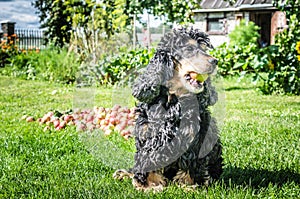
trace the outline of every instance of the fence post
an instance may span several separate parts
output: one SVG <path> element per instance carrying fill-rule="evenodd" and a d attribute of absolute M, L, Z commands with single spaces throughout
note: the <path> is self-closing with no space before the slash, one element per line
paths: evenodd
<path fill-rule="evenodd" d="M 0 22 L 1 24 L 0 39 L 1 45 L 3 40 L 4 41 L 8 44 L 10 45 L 12 41 L 12 45 L 13 43 L 14 45 L 16 36 L 13 36 L 15 31 L 15 22 L 6 21 L 2 21 Z M 4 67 L 5 65 L 6 59 L 9 57 L 5 54 L 3 55 L 1 55 L 0 66 L 0 67 Z"/>
<path fill-rule="evenodd" d="M 10 36 L 12 36 L 15 32 L 15 22 L 7 21 L 1 21 L 1 25 L 2 35 L 3 33 L 2 37 L 7 37 L 7 39 L 8 37 L 7 42 L 10 42 L 10 38 L 9 40 Z M 12 39 L 11 37 L 11 39 L 15 42 L 13 37 Z"/>
<path fill-rule="evenodd" d="M 3 34 L 7 34 L 7 36 L 10 36 L 14 34 L 15 30 L 15 24 L 16 24 L 15 22 L 7 21 L 1 21 L 1 27 Z"/>

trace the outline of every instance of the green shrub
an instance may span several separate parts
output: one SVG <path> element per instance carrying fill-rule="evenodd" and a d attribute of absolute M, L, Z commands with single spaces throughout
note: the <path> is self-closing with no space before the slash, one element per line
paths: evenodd
<path fill-rule="evenodd" d="M 254 61 L 256 57 L 256 53 L 260 50 L 259 49 L 256 44 L 252 43 L 242 46 L 238 45 L 232 46 L 234 45 L 228 45 L 224 43 L 212 51 L 211 50 L 211 54 L 219 60 L 218 65 L 218 71 L 222 76 L 233 75 L 238 75 L 242 73 L 240 72 L 246 71 L 253 72 L 254 70 Z"/>
<path fill-rule="evenodd" d="M 132 83 L 137 76 L 140 70 L 146 66 L 149 62 L 154 53 L 154 50 L 149 51 L 146 49 L 139 49 L 135 50 L 125 51 L 121 50 L 120 54 L 112 55 L 105 55 L 103 59 L 99 60 L 98 64 L 94 65 L 88 64 L 85 63 L 81 65 L 80 72 L 78 79 L 78 84 L 103 84 L 116 85 L 114 84 L 123 85 L 127 85 Z"/>
<path fill-rule="evenodd" d="M 26 51 L 23 52 L 18 54 L 14 56 L 9 58 L 9 60 L 10 64 L 5 67 L 2 71 L 2 74 L 8 75 L 16 77 L 23 79 L 32 79 L 32 80 L 36 79 L 37 72 L 35 66 L 36 65 L 35 63 L 37 59 L 37 53 L 33 51 L 25 52 Z"/>
<path fill-rule="evenodd" d="M 213 56 L 219 59 L 218 65 L 219 69 L 219 73 L 224 76 L 229 75 L 243 75 L 247 72 L 254 72 L 256 67 L 257 55 L 260 50 L 257 42 L 259 35 L 258 31 L 260 28 L 250 21 L 246 23 L 246 20 L 241 20 L 240 24 L 229 34 L 230 40 L 229 44 L 224 43 L 216 48 L 211 52 Z"/>
<path fill-rule="evenodd" d="M 267 76 L 260 75 L 264 83 L 262 87 L 262 92 L 269 94 L 276 93 L 289 94 L 293 94 L 300 95 L 300 39 L 300 22 L 296 15 L 291 15 L 289 22 L 289 28 L 278 34 L 275 38 L 275 45 L 271 47 L 273 50 L 268 49 L 270 57 L 270 61 L 274 67 L 269 68 Z"/>
<path fill-rule="evenodd" d="M 241 47 L 244 46 L 248 45 L 250 43 L 258 45 L 258 40 L 260 36 L 259 32 L 257 31 L 261 28 L 254 24 L 254 22 L 250 21 L 246 22 L 246 20 L 242 19 L 244 20 L 241 20 L 239 25 L 237 27 L 236 25 L 234 29 L 229 35 L 230 41 L 230 45 L 234 46 L 237 45 Z"/>
<path fill-rule="evenodd" d="M 62 49 L 49 47 L 49 48 L 42 50 L 38 52 L 34 51 L 28 51 L 17 54 L 9 58 L 9 63 L 11 63 L 1 70 L 1 74 L 6 75 L 22 78 L 22 79 L 41 80 L 64 83 L 71 83 L 75 81 L 76 77 L 76 73 L 79 67 L 79 63 L 76 58 L 75 54 L 68 52 L 67 49 Z"/>
<path fill-rule="evenodd" d="M 218 47 L 211 52 L 213 56 L 217 57 L 219 60 L 219 71 L 222 76 L 239 74 L 242 78 L 247 73 L 251 73 L 253 76 L 253 81 L 262 80 L 263 84 L 260 89 L 267 94 L 279 93 L 286 94 L 293 94 L 300 95 L 300 22 L 296 14 L 293 15 L 289 15 L 289 28 L 275 36 L 275 44 L 264 48 L 259 48 L 257 42 L 258 34 L 257 30 L 260 29 L 251 22 L 250 21 L 246 27 L 243 21 L 235 29 L 230 35 L 230 44 L 228 45 L 224 44 Z"/>
<path fill-rule="evenodd" d="M 80 64 L 79 61 L 74 53 L 70 52 L 67 51 L 67 49 L 51 48 L 47 49 L 49 50 L 41 51 L 40 56 L 38 56 L 38 64 L 39 64 L 37 68 L 39 69 L 40 79 L 64 83 L 73 83 L 76 79 L 76 74 L 78 70 Z"/>

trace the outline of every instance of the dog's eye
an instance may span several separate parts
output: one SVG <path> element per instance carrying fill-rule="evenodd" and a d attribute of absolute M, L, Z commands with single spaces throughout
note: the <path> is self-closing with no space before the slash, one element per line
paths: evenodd
<path fill-rule="evenodd" d="M 186 46 L 185 51 L 191 52 L 195 50 L 195 47 L 193 46 Z"/>

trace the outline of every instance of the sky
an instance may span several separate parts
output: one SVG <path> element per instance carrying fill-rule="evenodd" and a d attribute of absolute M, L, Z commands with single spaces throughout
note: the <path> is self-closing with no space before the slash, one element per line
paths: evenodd
<path fill-rule="evenodd" d="M 0 0 L 0 22 L 8 20 L 12 22 L 16 22 L 16 27 L 19 28 L 39 28 L 40 25 L 38 16 L 35 14 L 36 10 L 31 4 L 32 0 Z M 153 16 L 151 16 L 150 19 L 150 26 L 155 27 L 156 27 L 162 22 L 159 20 L 155 20 Z M 142 15 L 143 21 L 147 21 L 147 15 Z"/>
<path fill-rule="evenodd" d="M 0 22 L 8 20 L 12 22 L 16 22 L 16 27 L 19 28 L 39 28 L 39 19 L 37 15 L 35 14 L 36 10 L 35 9 L 31 4 L 32 0 L 0 0 Z"/>

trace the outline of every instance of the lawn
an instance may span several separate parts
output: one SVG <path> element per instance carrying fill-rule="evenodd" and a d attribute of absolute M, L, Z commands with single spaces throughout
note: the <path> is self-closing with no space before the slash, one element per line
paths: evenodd
<path fill-rule="evenodd" d="M 27 114 L 40 117 L 50 110 L 66 110 L 72 108 L 75 103 L 84 103 L 78 99 L 84 99 L 85 95 L 80 96 L 72 86 L 67 86 L 45 82 L 27 81 L 0 76 L 0 198 L 142 198 L 299 198 L 300 192 L 300 96 L 264 96 L 252 85 L 246 79 L 241 82 L 234 78 L 224 80 L 226 99 L 226 116 L 223 120 L 221 138 L 224 148 L 224 172 L 221 179 L 207 188 L 201 187 L 194 191 L 189 192 L 174 185 L 170 186 L 161 193 L 144 193 L 136 191 L 132 186 L 130 180 L 116 181 L 112 177 L 115 168 L 121 167 L 122 163 L 115 156 L 120 156 L 113 147 L 107 146 L 107 151 L 100 147 L 101 152 L 93 153 L 89 150 L 89 146 L 82 140 L 80 134 L 72 126 L 60 131 L 43 132 L 43 127 L 36 123 L 29 123 L 20 120 L 22 115 Z M 104 87 L 90 91 L 96 95 L 88 95 L 87 100 L 91 100 L 95 105 L 110 107 L 115 101 L 114 89 Z M 104 161 L 105 153 L 113 154 L 109 163 Z"/>

